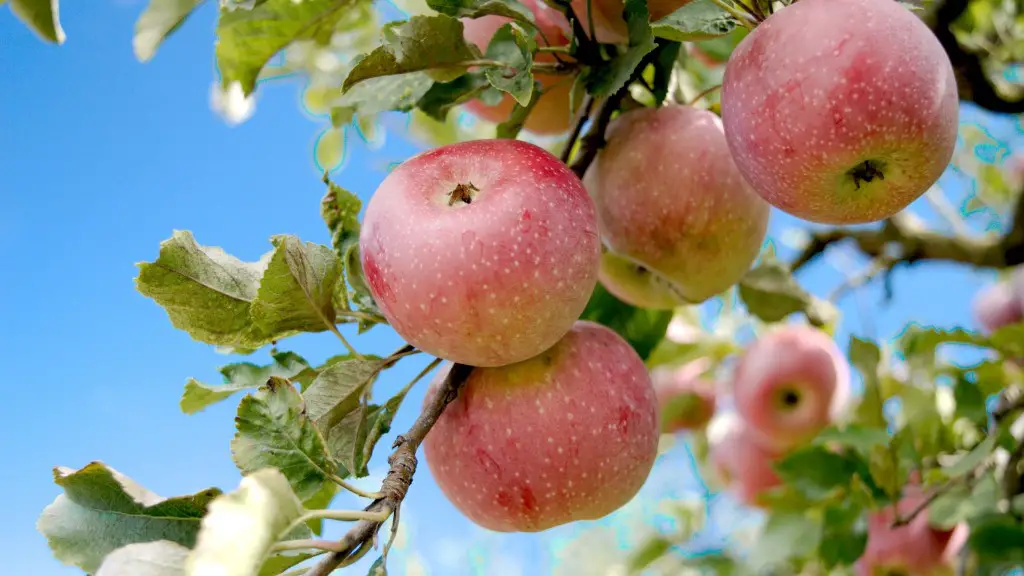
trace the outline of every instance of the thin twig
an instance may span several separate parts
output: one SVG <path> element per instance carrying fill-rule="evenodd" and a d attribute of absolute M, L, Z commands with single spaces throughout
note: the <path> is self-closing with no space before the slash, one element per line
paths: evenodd
<path fill-rule="evenodd" d="M 578 116 L 560 157 L 563 163 L 568 164 L 570 159 L 575 142 L 579 137 L 583 127 L 589 117 L 594 105 L 594 98 L 588 94 L 585 98 L 580 110 L 578 112 Z"/>
<path fill-rule="evenodd" d="M 719 84 L 706 89 L 695 96 L 689 101 L 685 104 L 688 106 L 693 106 L 702 99 L 720 89 L 723 85 Z"/>
<path fill-rule="evenodd" d="M 381 487 L 382 498 L 376 500 L 365 509 L 369 512 L 397 509 L 405 497 L 412 481 L 417 466 L 416 451 L 447 405 L 457 397 L 458 392 L 474 368 L 459 364 L 454 364 L 447 375 L 425 405 L 417 420 L 405 434 L 397 437 L 393 446 L 395 450 L 389 458 L 390 469 Z M 373 539 L 382 522 L 364 520 L 359 522 L 339 540 L 338 550 L 329 554 L 307 572 L 305 576 L 326 576 L 352 556 L 353 552 Z"/>
<path fill-rule="evenodd" d="M 302 539 L 300 540 L 288 540 L 275 543 L 271 548 L 271 552 L 275 552 L 314 549 L 328 551 L 336 551 L 339 542 L 320 539 Z"/>

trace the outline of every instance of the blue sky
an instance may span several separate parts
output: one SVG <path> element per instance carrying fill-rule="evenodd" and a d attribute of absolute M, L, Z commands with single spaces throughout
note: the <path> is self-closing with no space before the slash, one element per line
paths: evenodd
<path fill-rule="evenodd" d="M 181 414 L 177 403 L 186 377 L 219 382 L 215 368 L 231 360 L 170 327 L 163 310 L 134 291 L 135 262 L 155 259 L 159 243 L 175 229 L 191 229 L 200 243 L 218 245 L 241 258 L 254 259 L 269 248 L 269 236 L 289 232 L 325 244 L 330 240 L 317 212 L 323 189 L 313 158 L 313 143 L 322 123 L 301 113 L 298 86 L 291 81 L 262 87 L 255 116 L 242 126 L 228 127 L 208 106 L 213 78 L 213 2 L 206 6 L 146 65 L 136 62 L 131 49 L 132 24 L 144 5 L 136 0 L 69 2 L 60 10 L 69 41 L 61 48 L 42 44 L 0 7 L 0 127 L 0 263 L 6 274 L 0 285 L 0 350 L 8 394 L 0 409 L 5 464 L 0 487 L 8 496 L 0 532 L 7 573 L 50 575 L 80 573 L 57 564 L 34 525 L 39 512 L 59 493 L 50 476 L 52 466 L 80 467 L 100 459 L 165 497 L 215 486 L 231 490 L 239 479 L 228 452 L 236 403 L 230 400 L 192 417 Z M 488 535 L 463 520 L 442 497 L 423 466 L 403 512 L 411 527 L 411 540 L 391 562 L 393 574 L 417 573 L 406 560 L 419 557 L 432 574 L 529 574 L 551 560 L 575 527 L 540 535 Z M 850 332 L 891 338 L 910 320 L 943 325 L 970 325 L 969 297 L 992 276 L 976 276 L 955 265 L 931 265 L 896 272 L 896 298 L 883 309 L 877 285 L 843 302 L 849 315 L 838 337 L 844 344 Z M 347 166 L 334 178 L 366 199 L 384 176 L 384 167 L 420 149 L 392 129 L 383 148 L 370 153 L 358 142 L 349 142 Z M 645 493 L 684 492 L 696 488 L 678 452 L 665 460 Z M 328 334 L 293 338 L 283 345 L 315 362 L 339 351 L 337 342 Z M 807 287 L 824 295 L 840 276 L 820 264 L 801 277 Z M 361 350 L 387 352 L 400 343 L 390 331 L 381 328 L 358 340 Z M 401 385 L 424 364 L 421 359 L 393 369 L 380 395 Z M 995 137 L 1020 145 L 1021 135 L 1013 121 L 988 119 Z M 422 397 L 422 386 L 411 395 L 394 426 L 407 428 Z M 378 483 L 386 451 L 380 451 L 363 486 Z M 772 230 L 779 232 L 795 222 L 775 213 Z"/>

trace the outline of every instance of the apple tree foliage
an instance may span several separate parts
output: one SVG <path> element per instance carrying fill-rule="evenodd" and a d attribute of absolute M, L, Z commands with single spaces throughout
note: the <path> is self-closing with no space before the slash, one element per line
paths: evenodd
<path fill-rule="evenodd" d="M 161 244 L 155 260 L 140 265 L 136 288 L 166 310 L 172 325 L 202 343 L 244 354 L 271 347 L 271 364 L 242 362 L 220 367 L 223 383 L 186 382 L 179 407 L 188 415 L 229 399 L 238 403 L 232 455 L 244 478 L 237 487 L 163 498 L 104 463 L 94 461 L 79 469 L 56 467 L 52 475 L 64 492 L 42 512 L 38 525 L 58 560 L 92 574 L 223 575 L 325 574 L 370 553 L 379 556 L 369 573 L 385 575 L 388 540 L 380 525 L 397 514 L 416 467 L 415 450 L 444 405 L 425 407 L 412 430 L 396 436 L 390 426 L 406 395 L 424 373 L 391 398 L 376 399 L 373 386 L 399 361 L 419 352 L 408 345 L 383 358 L 360 353 L 353 337 L 386 322 L 366 287 L 358 255 L 361 201 L 326 177 L 320 210 L 333 242 L 325 247 L 287 234 L 270 238 L 265 256 L 247 263 L 180 230 Z M 570 106 L 579 121 L 570 134 L 542 142 L 581 175 L 602 143 L 603 129 L 619 111 L 671 102 L 693 103 L 718 112 L 717 88 L 727 56 L 758 20 L 786 3 L 763 0 L 697 0 L 653 22 L 645 0 L 625 0 L 628 43 L 595 44 L 567 0 L 547 0 L 573 22 L 574 39 L 555 62 L 537 63 L 531 12 L 517 0 L 396 0 L 406 17 L 388 21 L 395 9 L 365 0 L 219 0 L 215 55 L 225 108 L 244 106 L 263 82 L 296 72 L 308 79 L 303 96 L 307 109 L 326 118 L 316 154 L 321 166 L 336 165 L 345 137 L 357 132 L 370 139 L 382 129 L 381 113 L 407 113 L 411 135 L 432 146 L 483 137 L 518 138 L 539 92 L 533 73 L 563 74 L 572 87 Z M 693 530 L 657 536 L 630 553 L 629 566 L 634 572 L 732 574 L 850 574 L 867 543 L 866 515 L 894 505 L 913 475 L 929 496 L 921 510 L 937 528 L 966 524 L 970 535 L 954 568 L 958 574 L 989 575 L 1024 564 L 1024 383 L 1024 323 L 981 334 L 952 326 L 910 325 L 894 343 L 852 337 L 844 348 L 863 385 L 847 415 L 774 464 L 782 484 L 771 491 L 762 534 L 748 550 L 689 559 L 677 551 Z M 991 232 L 977 232 L 936 189 L 927 198 L 950 225 L 926 226 L 908 210 L 873 227 L 807 229 L 795 259 L 782 262 L 769 245 L 749 274 L 719 298 L 723 306 L 712 323 L 699 321 L 694 305 L 671 312 L 640 309 L 620 301 L 598 285 L 582 318 L 608 325 L 624 337 L 652 368 L 708 359 L 710 373 L 725 373 L 751 333 L 783 321 L 808 322 L 834 333 L 837 300 L 901 267 L 947 261 L 983 269 L 1010 269 L 1024 261 L 1024 171 L 1007 169 L 1008 153 L 977 127 L 963 125 L 952 168 L 977 184 L 963 208 Z M 1024 6 L 1012 0 L 937 0 L 904 4 L 930 26 L 954 65 L 961 99 L 998 113 L 1024 113 L 1024 91 L 1012 77 L 1024 57 Z M 136 22 L 134 51 L 142 63 L 173 46 L 173 34 L 204 0 L 151 0 Z M 800 286 L 799 271 L 836 243 L 849 244 L 871 262 L 831 295 L 813 295 Z M 46 42 L 64 42 L 57 0 L 6 0 L 11 12 Z M 288 336 L 329 331 L 339 340 L 339 354 L 316 366 L 287 346 Z M 507 119 L 497 125 L 460 123 L 459 106 L 474 99 L 495 103 L 505 92 L 517 101 Z M 462 18 L 502 15 L 514 20 L 483 52 L 464 40 Z M 346 481 L 368 475 L 367 463 L 382 440 L 393 449 L 388 477 L 378 494 L 358 491 Z M 330 505 L 342 489 L 368 498 L 365 510 L 338 510 Z M 342 541 L 318 540 L 324 521 L 355 522 Z M 702 460 L 708 453 L 704 431 L 681 436 Z M 973 349 L 968 362 L 951 359 L 950 347 Z M 987 147 L 998 152 L 986 161 L 974 151 Z M 671 322 L 683 335 L 665 335 Z"/>

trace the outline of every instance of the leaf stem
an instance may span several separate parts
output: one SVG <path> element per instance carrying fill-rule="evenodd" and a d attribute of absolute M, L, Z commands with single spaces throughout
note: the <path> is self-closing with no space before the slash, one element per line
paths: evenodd
<path fill-rule="evenodd" d="M 713 3 L 729 13 L 737 19 L 741 24 L 749 29 L 753 29 L 754 22 L 751 22 L 751 18 L 749 15 L 742 12 L 737 9 L 725 0 L 711 0 Z"/>
<path fill-rule="evenodd" d="M 569 46 L 539 46 L 535 52 L 542 53 L 565 54 L 569 53 Z"/>
<path fill-rule="evenodd" d="M 329 474 L 328 478 L 340 487 L 358 496 L 370 499 L 375 500 L 381 497 L 380 492 L 368 492 L 348 483 L 338 476 L 334 474 Z"/>
<path fill-rule="evenodd" d="M 321 316 L 331 332 L 338 338 L 348 351 L 352 355 L 357 358 L 361 358 L 363 357 L 347 340 L 338 329 L 333 322 L 331 322 L 321 314 Z"/>
<path fill-rule="evenodd" d="M 702 99 L 711 94 L 721 89 L 722 85 L 718 84 L 707 89 L 694 96 L 690 101 L 686 103 L 686 106 L 693 106 Z"/>
<path fill-rule="evenodd" d="M 271 548 L 271 552 L 275 552 L 310 549 L 316 549 L 325 551 L 332 551 L 336 550 L 338 543 L 334 541 L 319 539 L 303 539 L 299 540 L 289 540 L 275 543 Z"/>

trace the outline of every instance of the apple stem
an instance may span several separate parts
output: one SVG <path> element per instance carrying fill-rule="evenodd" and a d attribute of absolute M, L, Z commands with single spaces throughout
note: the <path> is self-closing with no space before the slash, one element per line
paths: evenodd
<path fill-rule="evenodd" d="M 465 184 L 461 183 L 456 185 L 454 189 L 450 192 L 449 192 L 448 205 L 452 206 L 459 202 L 466 204 L 471 204 L 473 199 L 473 192 L 479 192 L 479 189 L 473 184 L 470 182 Z"/>

